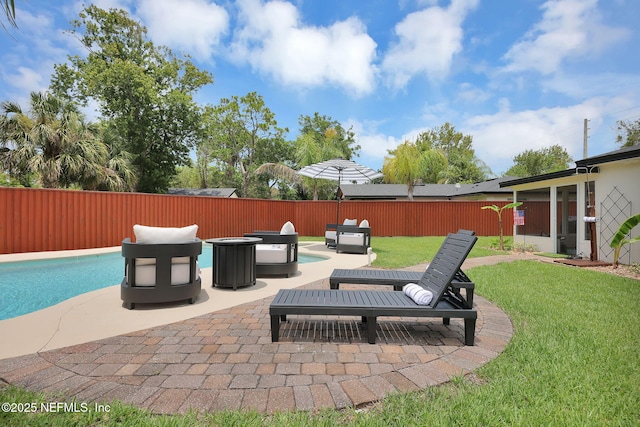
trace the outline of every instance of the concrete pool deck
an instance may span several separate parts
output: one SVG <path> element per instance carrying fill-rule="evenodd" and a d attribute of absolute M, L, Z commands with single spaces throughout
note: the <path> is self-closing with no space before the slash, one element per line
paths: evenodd
<path fill-rule="evenodd" d="M 279 289 L 294 288 L 327 277 L 334 268 L 355 268 L 363 266 L 375 259 L 375 255 L 337 254 L 320 242 L 299 242 L 299 253 L 327 257 L 326 261 L 299 264 L 299 273 L 289 278 L 258 278 L 256 285 L 235 290 L 212 287 L 212 268 L 201 269 L 202 289 L 199 298 L 192 306 L 186 303 L 152 304 L 140 304 L 133 310 L 127 310 L 122 305 L 119 284 L 76 296 L 53 306 L 21 316 L 0 321 L 0 336 L 3 344 L 0 348 L 0 359 L 55 349 L 87 342 L 175 322 L 275 295 Z M 119 251 L 119 247 L 92 250 L 62 251 L 36 254 L 32 253 L 22 254 L 0 255 L 0 262 L 10 262 L 59 257 L 78 256 Z"/>

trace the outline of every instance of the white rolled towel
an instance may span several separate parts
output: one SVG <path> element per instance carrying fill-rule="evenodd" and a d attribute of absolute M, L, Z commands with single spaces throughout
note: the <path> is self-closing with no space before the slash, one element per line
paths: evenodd
<path fill-rule="evenodd" d="M 433 293 L 430 291 L 423 288 L 417 284 L 413 283 L 407 283 L 403 288 L 404 294 L 411 298 L 416 304 L 421 305 L 429 305 L 433 297 Z"/>

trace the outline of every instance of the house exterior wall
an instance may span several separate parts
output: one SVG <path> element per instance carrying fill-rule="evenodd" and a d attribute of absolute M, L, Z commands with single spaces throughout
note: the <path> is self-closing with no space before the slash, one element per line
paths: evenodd
<path fill-rule="evenodd" d="M 609 243 L 622 222 L 632 215 L 640 213 L 640 158 L 625 160 L 596 165 L 599 169 L 598 173 L 588 174 L 582 173 L 566 177 L 511 186 L 514 190 L 514 200 L 518 202 L 518 194 L 526 190 L 532 190 L 544 188 L 550 188 L 550 236 L 517 235 L 515 225 L 513 230 L 514 242 L 527 245 L 535 245 L 538 251 L 558 253 L 558 206 L 557 193 L 558 187 L 577 185 L 576 203 L 577 209 L 576 244 L 578 253 L 588 258 L 591 251 L 591 241 L 586 239 L 585 225 L 586 187 L 587 178 L 595 183 L 595 215 L 599 220 L 596 224 L 596 231 L 599 261 L 613 262 L 613 250 L 609 247 Z M 624 212 L 618 212 L 615 218 L 603 217 L 603 204 L 614 203 L 620 199 L 631 202 L 625 206 Z M 628 252 L 621 256 L 620 263 L 640 263 L 640 242 L 625 247 Z M 640 235 L 640 226 L 631 231 L 631 238 Z"/>
<path fill-rule="evenodd" d="M 609 246 L 610 241 L 622 222 L 632 215 L 640 213 L 640 158 L 633 159 L 599 165 L 600 171 L 596 184 L 595 199 L 596 216 L 602 219 L 596 223 L 597 234 L 602 241 L 598 246 L 607 246 L 601 250 L 600 259 L 610 262 L 613 260 L 613 253 Z M 620 262 L 626 264 L 630 262 L 640 263 L 640 242 L 624 246 Z M 603 212 L 603 204 L 607 206 L 616 202 L 618 204 L 609 212 Z M 640 225 L 631 231 L 631 238 L 640 235 Z M 617 208 L 622 207 L 625 201 L 630 201 L 629 205 L 625 206 L 623 211 L 618 213 Z M 624 254 L 625 250 L 629 251 L 630 255 Z"/>

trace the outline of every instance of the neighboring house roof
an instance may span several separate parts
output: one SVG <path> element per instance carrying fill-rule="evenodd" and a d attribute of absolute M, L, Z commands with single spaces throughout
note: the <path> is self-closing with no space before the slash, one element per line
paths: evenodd
<path fill-rule="evenodd" d="M 209 197 L 220 197 L 224 198 L 233 197 L 237 197 L 236 190 L 235 188 L 215 188 L 195 189 L 173 188 L 169 188 L 169 194 L 176 195 L 200 196 Z"/>
<path fill-rule="evenodd" d="M 505 180 L 515 178 L 511 177 L 503 177 L 477 183 L 469 184 L 429 184 L 415 185 L 413 189 L 414 198 L 445 198 L 477 195 L 491 193 L 511 193 L 511 189 L 501 187 L 500 183 Z M 340 189 L 346 199 L 385 199 L 408 198 L 408 187 L 404 184 L 342 184 Z"/>
<path fill-rule="evenodd" d="M 561 178 L 584 173 L 598 173 L 597 166 L 602 164 L 636 158 L 640 158 L 640 145 L 633 145 L 609 152 L 576 161 L 576 168 L 545 174 L 522 178 L 517 178 L 505 181 L 500 184 L 502 186 L 510 186 L 530 183 L 544 181 L 552 179 Z"/>

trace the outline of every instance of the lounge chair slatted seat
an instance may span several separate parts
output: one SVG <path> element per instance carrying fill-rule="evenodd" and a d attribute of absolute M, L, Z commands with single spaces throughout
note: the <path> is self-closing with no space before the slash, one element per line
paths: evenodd
<path fill-rule="evenodd" d="M 461 265 L 478 238 L 470 234 L 449 234 L 427 269 L 417 283 L 423 288 L 429 290 L 434 294 L 429 305 L 419 305 L 402 292 L 389 292 L 354 290 L 280 290 L 270 305 L 272 341 L 276 343 L 279 339 L 280 321 L 285 321 L 288 314 L 309 315 L 347 315 L 360 316 L 367 325 L 368 343 L 375 343 L 377 317 L 384 316 L 437 317 L 442 318 L 445 324 L 449 323 L 450 318 L 463 318 L 465 326 L 465 345 L 473 345 L 477 312 L 450 290 L 450 284 L 459 273 Z"/>
<path fill-rule="evenodd" d="M 404 286 L 409 283 L 418 283 L 425 274 L 422 272 L 399 270 L 365 269 L 335 269 L 332 273 L 329 279 L 330 285 L 330 289 L 339 289 L 340 284 L 386 285 L 391 285 L 395 291 L 401 291 Z M 466 308 L 472 308 L 475 284 L 471 280 L 460 268 L 451 282 L 447 291 L 465 304 Z M 457 234 L 473 236 L 475 232 L 467 230 L 458 230 Z M 460 293 L 461 289 L 465 289 L 465 296 Z"/>

